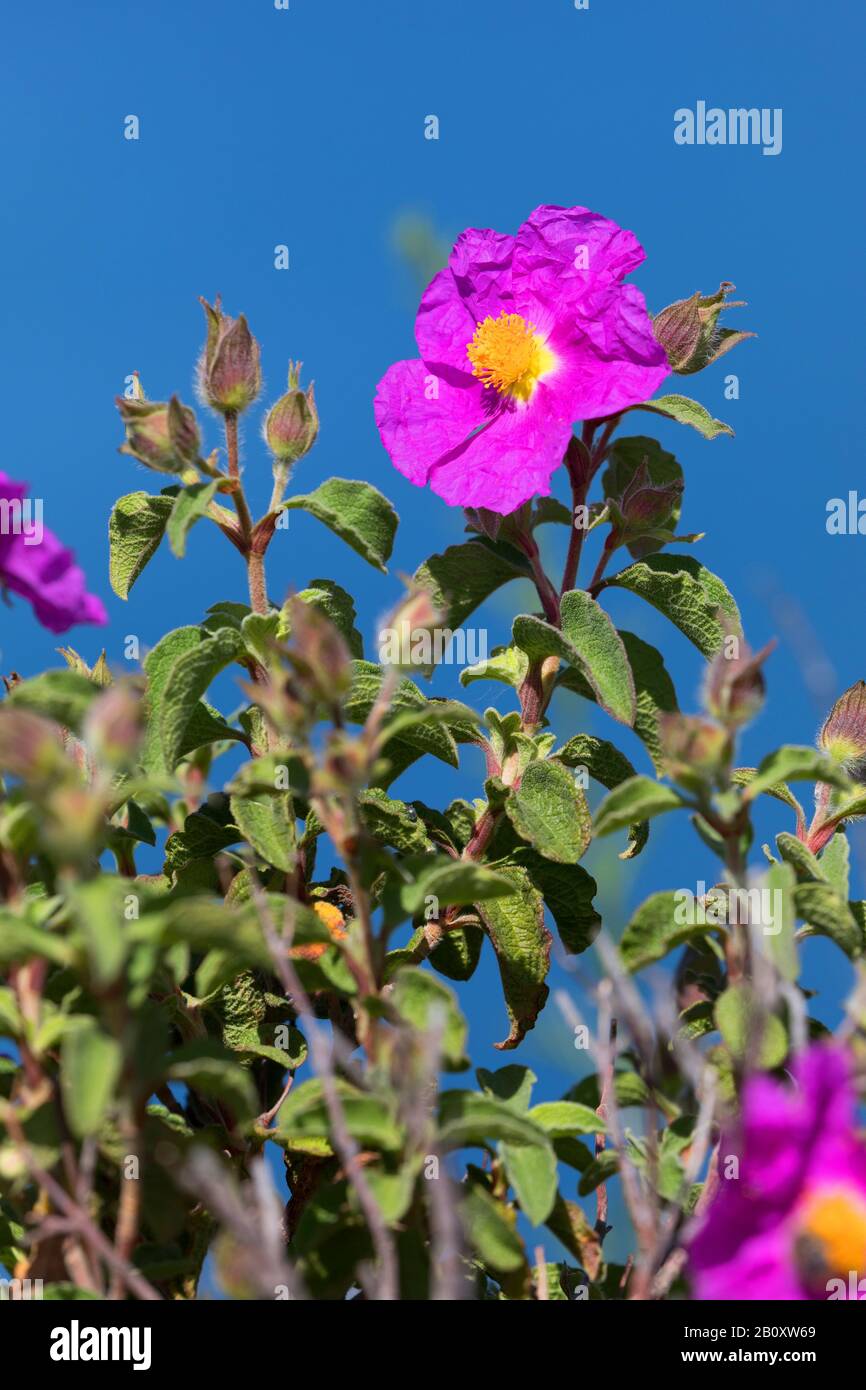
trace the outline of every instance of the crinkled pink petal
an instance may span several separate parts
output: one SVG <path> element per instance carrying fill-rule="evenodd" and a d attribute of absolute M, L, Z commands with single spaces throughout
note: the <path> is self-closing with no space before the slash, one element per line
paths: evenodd
<path fill-rule="evenodd" d="M 550 477 L 560 465 L 572 433 L 571 423 L 557 413 L 551 393 L 541 383 L 528 404 L 502 399 L 493 418 L 465 444 L 435 465 L 430 471 L 429 482 L 433 491 L 451 505 L 484 508 L 505 516 L 534 496 L 550 494 Z"/>
<path fill-rule="evenodd" d="M 513 312 L 512 263 L 516 242 L 514 237 L 491 230 L 469 228 L 459 236 L 449 257 L 449 267 L 454 277 L 458 292 L 466 303 L 472 320 L 471 337 L 477 322 L 489 315 L 496 318 L 503 310 Z"/>
<path fill-rule="evenodd" d="M 466 302 L 460 294 L 452 270 L 447 266 L 433 278 L 422 296 L 415 327 L 416 339 L 421 356 L 428 367 L 437 371 L 449 369 L 471 379 L 472 369 L 467 353 L 467 346 L 475 332 L 475 321 Z"/>
<path fill-rule="evenodd" d="M 548 345 L 557 357 L 559 366 L 544 379 L 544 384 L 554 396 L 558 413 L 570 421 L 596 419 L 613 414 L 650 397 L 669 373 L 668 364 L 650 366 L 623 358 L 605 360 L 587 340 L 579 338 L 567 344 L 550 339 Z"/>
<path fill-rule="evenodd" d="M 645 259 L 644 251 L 634 234 L 606 218 L 583 207 L 568 208 L 541 206 L 533 212 L 517 233 L 512 270 L 512 283 L 517 310 L 523 314 L 538 298 L 544 306 L 553 299 L 577 298 L 595 284 L 618 282 Z"/>
<path fill-rule="evenodd" d="M 444 379 L 431 377 L 425 362 L 405 361 L 393 365 L 380 383 L 375 404 L 375 415 L 384 444 L 398 470 L 418 486 L 426 483 L 450 505 L 484 507 L 505 515 L 532 496 L 549 494 L 551 474 L 560 463 L 571 434 L 571 425 L 556 414 L 551 396 L 540 385 L 529 405 L 522 405 L 486 389 L 473 379 L 464 387 L 454 386 Z"/>
<path fill-rule="evenodd" d="M 424 486 L 434 464 L 462 443 L 486 419 L 483 400 L 484 388 L 473 378 L 467 378 L 465 386 L 456 387 L 443 377 L 433 374 L 426 363 L 413 359 L 392 364 L 379 384 L 374 404 L 374 413 L 384 445 L 397 469 L 414 484 Z"/>

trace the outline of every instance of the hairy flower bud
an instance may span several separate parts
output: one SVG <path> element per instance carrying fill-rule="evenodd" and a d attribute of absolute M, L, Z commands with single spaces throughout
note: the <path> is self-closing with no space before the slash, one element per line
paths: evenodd
<path fill-rule="evenodd" d="M 763 707 L 766 689 L 764 676 L 761 667 L 775 646 L 775 641 L 771 641 L 758 654 L 753 654 L 743 638 L 734 633 L 727 633 L 720 650 L 710 663 L 704 687 L 704 704 L 709 713 L 728 727 L 733 728 L 749 723 Z"/>
<path fill-rule="evenodd" d="M 729 282 L 723 282 L 713 295 L 703 297 L 698 291 L 687 299 L 677 301 L 661 311 L 653 320 L 653 330 L 656 338 L 665 349 L 672 370 L 678 374 L 692 374 L 711 364 L 740 342 L 755 335 L 750 332 L 717 328 L 719 315 L 727 308 L 743 307 L 744 301 L 726 303 L 727 297 L 736 287 Z"/>
<path fill-rule="evenodd" d="M 237 414 L 246 409 L 259 394 L 262 383 L 259 345 L 251 333 L 244 315 L 235 319 L 223 314 L 218 296 L 215 306 L 211 306 L 202 297 L 201 302 L 207 317 L 207 338 L 199 363 L 199 381 L 203 397 L 212 408 L 224 414 Z"/>
<path fill-rule="evenodd" d="M 866 682 L 860 680 L 846 690 L 834 704 L 819 734 L 818 746 L 857 780 L 866 779 Z"/>
<path fill-rule="evenodd" d="M 195 414 L 190 408 L 182 405 L 176 395 L 167 403 L 116 397 L 116 403 L 127 433 L 126 441 L 119 451 L 132 456 L 156 472 L 180 473 L 197 462 L 201 441 Z"/>
<path fill-rule="evenodd" d="M 304 391 L 299 385 L 301 363 L 289 363 L 288 391 L 275 403 L 266 416 L 264 431 L 267 444 L 275 459 L 281 463 L 293 464 L 306 455 L 312 448 L 317 438 L 319 427 L 319 417 L 315 402 L 313 383 Z"/>
<path fill-rule="evenodd" d="M 627 541 L 669 525 L 674 511 L 682 495 L 683 483 L 679 479 L 660 485 L 653 484 L 647 460 L 644 459 L 631 478 L 619 499 L 611 499 L 612 505 L 620 515 L 616 520 L 616 529 L 621 532 L 621 539 Z"/>

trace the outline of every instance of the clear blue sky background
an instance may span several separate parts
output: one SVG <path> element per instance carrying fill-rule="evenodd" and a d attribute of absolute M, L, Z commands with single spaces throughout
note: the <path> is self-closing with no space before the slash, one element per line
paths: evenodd
<path fill-rule="evenodd" d="M 106 517 L 117 495 L 160 482 L 115 452 L 120 436 L 112 399 L 135 367 L 151 397 L 192 396 L 193 365 L 204 331 L 197 295 L 221 292 L 228 312 L 245 311 L 263 345 L 268 401 L 281 392 L 290 355 L 315 377 L 322 421 L 320 442 L 295 479 L 303 491 L 332 473 L 370 480 L 394 499 L 402 518 L 390 577 L 380 577 L 314 520 L 297 512 L 270 552 L 271 596 L 329 574 L 354 592 L 369 650 L 378 618 L 400 591 L 396 574 L 462 537 L 462 516 L 397 476 L 380 445 L 371 410 L 376 382 L 393 359 L 412 355 L 416 286 L 393 248 L 395 220 L 416 211 L 449 239 L 467 225 L 513 230 L 538 203 L 585 204 L 636 230 L 648 254 L 636 277 L 652 309 L 728 278 L 750 305 L 735 320 L 761 336 L 684 386 L 736 429 L 736 438 L 708 442 L 675 425 L 656 431 L 687 470 L 684 530 L 707 530 L 699 556 L 733 588 L 754 646 L 776 633 L 768 710 L 746 739 L 743 762 L 784 741 L 809 742 L 828 699 L 866 672 L 856 617 L 862 600 L 866 538 L 826 535 L 826 501 L 865 484 L 859 437 L 864 309 L 863 182 L 859 169 L 865 13 L 849 1 L 731 0 L 719 7 L 682 0 L 592 0 L 586 12 L 566 0 L 415 0 L 293 0 L 287 12 L 267 0 L 84 0 L 7 6 L 2 23 L 3 458 L 0 465 L 45 499 L 46 522 L 74 547 L 109 611 L 108 659 L 121 666 L 126 633 L 151 646 L 169 627 L 199 620 L 210 601 L 246 598 L 239 559 L 217 533 L 198 527 L 184 562 L 160 554 L 125 605 L 108 590 Z M 622 894 L 604 890 L 610 926 L 618 935 L 628 908 L 650 891 L 711 878 L 714 866 L 685 821 L 658 825 L 645 856 L 621 870 Z M 782 154 L 768 158 L 756 147 L 679 147 L 673 142 L 674 109 L 696 104 L 784 108 Z M 697 653 L 651 609 L 621 595 L 614 616 L 664 650 L 684 708 L 694 707 L 702 666 Z M 536 1067 L 548 1098 L 570 1085 L 580 1061 L 554 1008 L 516 1056 Z M 53 643 L 18 599 L 3 615 L 1 669 L 32 673 L 53 661 Z M 475 1062 L 498 1065 L 490 1044 L 505 1032 L 498 982 L 490 959 L 465 992 Z M 818 1013 L 832 1023 L 850 972 L 834 951 L 816 943 L 807 952 Z M 406 789 L 428 801 L 477 792 L 479 769 L 470 754 L 460 775 L 426 761 Z M 271 480 L 256 421 L 245 426 L 249 488 L 263 508 Z M 506 639 L 516 588 L 483 610 L 492 643 Z M 564 737 L 588 726 L 585 707 L 564 696 L 554 719 Z M 768 802 L 760 837 L 791 828 L 785 809 Z M 92 659 L 102 643 L 95 629 L 77 629 L 68 639 Z M 740 375 L 740 400 L 723 400 L 725 372 Z M 635 741 L 596 721 L 645 767 Z M 291 270 L 274 270 L 275 244 L 290 246 Z M 140 140 L 123 139 L 126 115 L 140 117 Z M 439 116 L 440 140 L 424 140 L 426 115 Z M 470 699 L 488 704 L 500 687 L 472 687 Z M 649 432 L 651 417 L 640 416 L 631 433 Z M 455 688 L 448 672 L 434 689 Z"/>

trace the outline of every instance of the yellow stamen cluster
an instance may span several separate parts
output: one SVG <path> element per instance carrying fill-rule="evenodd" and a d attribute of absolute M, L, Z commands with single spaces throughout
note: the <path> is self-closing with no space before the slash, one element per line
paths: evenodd
<path fill-rule="evenodd" d="M 488 315 L 483 321 L 479 321 L 473 338 L 467 346 L 467 353 L 472 365 L 473 373 L 486 386 L 524 401 L 529 399 L 540 377 L 554 365 L 555 358 L 538 335 L 535 325 L 526 321 L 522 315 L 503 310 L 496 319 Z"/>
<path fill-rule="evenodd" d="M 860 1194 L 849 1188 L 842 1187 L 821 1190 L 810 1197 L 802 1209 L 798 1223 L 798 1239 L 807 1243 L 826 1273 L 843 1277 L 852 1271 L 862 1273 L 866 1267 L 866 1202 Z"/>

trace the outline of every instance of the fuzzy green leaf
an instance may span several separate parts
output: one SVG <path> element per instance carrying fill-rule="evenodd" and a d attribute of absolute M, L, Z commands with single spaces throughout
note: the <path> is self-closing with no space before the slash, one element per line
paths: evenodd
<path fill-rule="evenodd" d="M 174 505 L 174 497 L 136 492 L 118 499 L 113 508 L 109 523 L 109 543 L 110 549 L 109 576 L 112 589 L 122 599 L 127 599 L 132 587 L 158 548 Z"/>
<path fill-rule="evenodd" d="M 399 517 L 388 499 L 369 483 L 331 477 L 310 494 L 292 496 L 283 503 L 285 509 L 303 509 L 315 516 L 373 566 L 386 573 L 386 561 L 390 558 Z"/>
<path fill-rule="evenodd" d="M 506 811 L 517 833 L 545 858 L 564 864 L 576 863 L 588 847 L 591 837 L 591 818 L 585 796 L 567 769 L 560 762 L 539 760 L 529 764 L 523 775 L 519 788 L 510 795 L 506 803 Z"/>
<path fill-rule="evenodd" d="M 604 586 L 620 587 L 641 597 L 661 612 L 683 632 L 706 657 L 712 657 L 721 647 L 727 631 L 720 617 L 726 618 L 730 627 L 736 632 L 741 632 L 741 621 L 736 604 L 723 582 L 692 557 L 659 552 L 639 561 L 604 581 Z"/>

